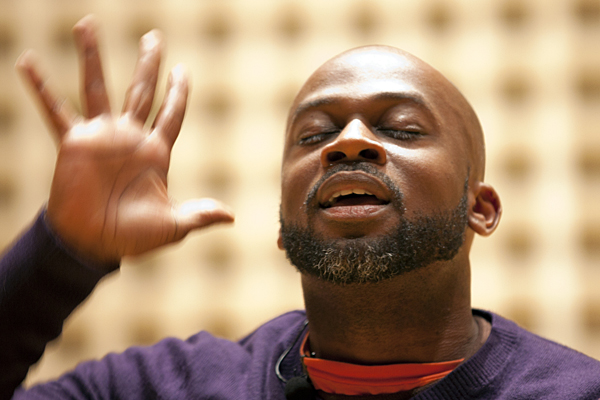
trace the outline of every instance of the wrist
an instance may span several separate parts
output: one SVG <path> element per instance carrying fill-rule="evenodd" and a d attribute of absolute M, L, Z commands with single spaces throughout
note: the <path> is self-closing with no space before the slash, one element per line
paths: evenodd
<path fill-rule="evenodd" d="M 58 247 L 64 251 L 68 255 L 79 263 L 91 269 L 105 273 L 111 272 L 119 268 L 120 264 L 120 258 L 116 257 L 113 258 L 94 254 L 93 252 L 84 250 L 82 246 L 78 245 L 74 240 L 69 241 L 61 232 L 57 225 L 49 215 L 47 205 L 42 212 L 42 221 L 49 235 L 54 241 Z"/>

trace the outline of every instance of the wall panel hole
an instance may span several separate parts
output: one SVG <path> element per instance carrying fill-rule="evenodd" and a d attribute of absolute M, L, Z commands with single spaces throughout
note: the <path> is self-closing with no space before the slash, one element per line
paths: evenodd
<path fill-rule="evenodd" d="M 582 306 L 581 315 L 584 329 L 590 334 L 597 336 L 600 332 L 600 302 L 596 301 L 589 300 Z"/>
<path fill-rule="evenodd" d="M 523 181 L 529 177 L 533 168 L 532 156 L 525 152 L 517 150 L 515 151 L 511 151 L 510 154 L 506 154 L 502 162 L 503 169 L 509 179 L 513 181 Z"/>
<path fill-rule="evenodd" d="M 156 320 L 148 317 L 149 318 L 135 318 L 132 322 L 128 329 L 128 333 L 130 341 L 136 344 L 141 345 L 150 345 L 155 343 L 162 338 L 158 328 L 158 324 Z"/>
<path fill-rule="evenodd" d="M 210 119 L 220 123 L 226 122 L 232 113 L 233 107 L 233 100 L 229 94 L 229 90 L 225 88 L 216 88 L 218 89 L 208 90 L 205 98 L 202 103 L 203 111 L 207 114 Z"/>
<path fill-rule="evenodd" d="M 374 9 L 372 4 L 368 3 L 364 3 L 362 6 L 357 8 L 354 15 L 352 19 L 352 29 L 356 32 L 361 36 L 367 38 L 374 34 L 378 26 L 379 20 Z"/>
<path fill-rule="evenodd" d="M 0 177 L 0 208 L 7 208 L 13 205 L 16 198 L 17 193 L 17 188 L 14 182 L 10 177 L 6 176 Z"/>
<path fill-rule="evenodd" d="M 75 23 L 70 21 L 63 21 L 54 28 L 52 36 L 52 41 L 54 46 L 58 51 L 63 52 L 71 52 L 75 53 L 76 49 L 75 44 L 72 33 L 72 29 Z"/>
<path fill-rule="evenodd" d="M 235 330 L 230 322 L 234 320 L 233 316 L 226 314 L 228 313 L 223 312 L 223 313 L 213 315 L 209 320 L 206 326 L 206 330 L 215 336 L 223 338 L 228 338 L 232 339 Z"/>
<path fill-rule="evenodd" d="M 530 97 L 532 90 L 532 86 L 529 79 L 523 73 L 512 73 L 503 77 L 499 88 L 499 92 L 504 101 L 510 104 L 520 105 Z"/>
<path fill-rule="evenodd" d="M 0 102 L 0 136 L 7 133 L 11 130 L 14 125 L 16 121 L 16 112 L 13 106 L 7 102 L 3 101 L 4 102 Z"/>
<path fill-rule="evenodd" d="M 208 19 L 207 18 L 201 28 L 201 35 L 212 44 L 216 46 L 223 46 L 227 44 L 232 35 L 232 23 L 225 12 L 214 12 Z"/>
<path fill-rule="evenodd" d="M 600 179 L 600 147 L 595 148 L 591 147 L 587 148 L 581 149 L 578 155 L 577 159 L 578 169 L 583 177 L 587 179 Z"/>
<path fill-rule="evenodd" d="M 533 236 L 528 229 L 521 226 L 518 228 L 514 228 L 509 231 L 504 241 L 504 248 L 509 255 L 515 258 L 523 259 L 529 257 L 533 252 L 535 244 Z"/>
<path fill-rule="evenodd" d="M 233 173 L 230 168 L 222 165 L 219 165 L 212 169 L 208 175 L 205 182 L 207 189 L 210 193 L 211 196 L 216 197 L 220 199 L 225 199 L 229 194 L 234 183 L 234 177 Z"/>
<path fill-rule="evenodd" d="M 452 11 L 448 5 L 444 3 L 434 3 L 426 10 L 425 19 L 425 23 L 435 32 L 441 33 L 446 31 L 450 28 L 453 21 L 453 16 Z"/>
<path fill-rule="evenodd" d="M 527 304 L 528 300 L 514 300 L 514 303 L 507 307 L 506 314 L 507 317 L 515 322 L 520 326 L 528 330 L 534 330 L 536 327 L 536 313 L 532 306 Z"/>
<path fill-rule="evenodd" d="M 232 252 L 234 247 L 229 243 L 221 243 L 212 246 L 206 253 L 205 259 L 207 263 L 213 271 L 219 274 L 224 274 L 228 272 L 231 268 L 232 264 Z"/>
<path fill-rule="evenodd" d="M 0 25 L 0 57 L 8 57 L 9 55 L 15 47 L 16 41 L 16 36 L 12 29 L 8 26 L 4 25 Z"/>
<path fill-rule="evenodd" d="M 581 249 L 586 256 L 590 258 L 600 258 L 600 226 L 592 224 L 590 224 L 582 227 L 579 236 L 579 245 Z"/>
<path fill-rule="evenodd" d="M 294 43 L 300 39 L 306 28 L 305 25 L 302 12 L 296 7 L 286 7 L 277 18 L 277 30 L 279 35 L 288 41 Z"/>
<path fill-rule="evenodd" d="M 600 1 L 596 0 L 578 0 L 573 3 L 573 11 L 575 16 L 577 20 L 580 24 L 585 26 L 596 25 L 600 25 Z"/>
<path fill-rule="evenodd" d="M 600 100 L 600 72 L 598 68 L 588 68 L 580 71 L 576 77 L 574 82 L 575 90 L 580 99 L 585 102 L 596 102 Z"/>
<path fill-rule="evenodd" d="M 507 1 L 500 5 L 499 13 L 499 17 L 501 21 L 507 28 L 512 30 L 521 29 L 526 25 L 530 18 L 530 12 L 525 3 L 521 1 Z"/>

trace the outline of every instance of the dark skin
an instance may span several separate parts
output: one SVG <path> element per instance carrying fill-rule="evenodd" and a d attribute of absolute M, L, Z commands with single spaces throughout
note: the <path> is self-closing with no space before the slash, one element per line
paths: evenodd
<path fill-rule="evenodd" d="M 483 141 L 480 127 L 472 110 L 457 89 L 438 72 L 418 59 L 395 49 L 384 47 L 367 47 L 345 53 L 329 61 L 311 76 L 296 98 L 289 117 L 282 171 L 282 220 L 303 226 L 308 225 L 306 195 L 327 169 L 339 163 L 369 162 L 394 180 L 404 193 L 405 216 L 425 215 L 455 207 L 461 197 L 466 176 L 468 180 L 468 226 L 464 245 L 451 261 L 440 261 L 383 282 L 367 284 L 337 285 L 306 274 L 301 277 L 310 329 L 310 345 L 317 357 L 365 365 L 451 361 L 472 356 L 486 340 L 491 328 L 488 322 L 473 316 L 471 311 L 469 250 L 475 233 L 485 236 L 491 234 L 497 225 L 501 212 L 499 199 L 493 188 L 483 182 Z M 353 238 L 386 235 L 399 220 L 399 211 L 386 204 L 359 203 L 328 208 L 322 206 L 333 193 L 350 189 L 367 190 L 385 201 L 387 193 L 381 184 L 359 172 L 345 172 L 321 185 L 317 197 L 321 205 L 314 213 L 311 223 L 314 229 L 326 238 Z"/>
<path fill-rule="evenodd" d="M 380 283 L 338 286 L 310 276 L 301 277 L 310 327 L 310 345 L 318 357 L 367 365 L 412 362 L 437 362 L 471 357 L 485 341 L 491 327 L 485 321 L 472 318 L 470 303 L 469 250 L 475 233 L 486 236 L 495 229 L 502 209 L 494 189 L 483 182 L 483 141 L 477 118 L 464 98 L 442 75 L 418 59 L 391 48 L 373 47 L 350 51 L 326 63 L 307 81 L 290 110 L 282 168 L 282 217 L 304 227 L 307 223 L 306 195 L 323 174 L 336 163 L 370 162 L 393 180 L 404 192 L 405 217 L 454 208 L 463 194 L 465 178 L 468 178 L 469 225 L 463 247 L 451 261 L 436 263 Z M 178 204 L 168 196 L 166 179 L 171 149 L 179 133 L 186 107 L 188 84 L 185 69 L 177 65 L 170 74 L 165 98 L 153 124 L 145 127 L 155 92 L 162 49 L 162 37 L 155 30 L 142 37 L 138 62 L 120 114 L 113 114 L 104 84 L 94 19 L 86 16 L 74 28 L 82 72 L 81 89 L 84 115 L 78 115 L 49 87 L 31 52 L 23 53 L 16 66 L 27 81 L 58 144 L 57 162 L 46 214 L 47 221 L 68 248 L 100 269 L 112 270 L 123 257 L 140 254 L 182 239 L 189 231 L 234 219 L 227 207 L 214 199 L 201 199 Z M 386 205 L 387 189 L 379 182 L 360 172 L 341 172 L 324 183 L 316 197 L 321 204 L 341 189 L 364 189 L 374 193 L 382 202 L 316 210 L 313 226 L 326 237 L 339 239 L 385 235 L 396 225 L 400 217 L 397 211 Z"/>

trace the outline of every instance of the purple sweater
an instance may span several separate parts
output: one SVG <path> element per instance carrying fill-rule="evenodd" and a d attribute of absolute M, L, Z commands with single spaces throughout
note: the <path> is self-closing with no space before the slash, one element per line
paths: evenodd
<path fill-rule="evenodd" d="M 39 217 L 32 228 L 8 251 L 0 262 L 0 399 L 18 399 L 284 399 L 283 384 L 276 376 L 275 369 L 278 358 L 291 346 L 291 350 L 280 365 L 281 373 L 286 380 L 301 373 L 298 335 L 302 331 L 306 317 L 303 311 L 290 312 L 270 321 L 242 340 L 234 342 L 216 338 L 205 332 L 201 332 L 184 341 L 170 337 L 150 347 L 133 347 L 121 354 L 109 354 L 101 360 L 83 363 L 56 381 L 36 386 L 27 391 L 19 387 L 29 367 L 39 359 L 47 342 L 59 335 L 65 318 L 92 290 L 103 275 L 79 263 L 63 250 L 46 228 Z M 415 396 L 414 400 L 453 399 L 600 399 L 600 362 L 560 345 L 536 336 L 495 314 L 473 310 L 492 323 L 492 331 L 487 341 L 477 353 L 436 384 Z"/>

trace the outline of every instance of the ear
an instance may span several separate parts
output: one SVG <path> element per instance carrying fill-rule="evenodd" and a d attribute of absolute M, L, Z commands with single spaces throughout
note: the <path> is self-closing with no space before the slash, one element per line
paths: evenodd
<path fill-rule="evenodd" d="M 280 250 L 284 250 L 283 243 L 283 241 L 281 231 L 281 227 L 279 230 L 277 242 L 277 245 Z"/>
<path fill-rule="evenodd" d="M 481 182 L 477 182 L 472 189 L 470 195 L 469 222 L 469 226 L 473 231 L 482 236 L 489 236 L 497 227 L 502 213 L 502 209 L 499 197 L 497 193 L 491 185 Z M 471 200 L 473 195 L 475 201 Z"/>

